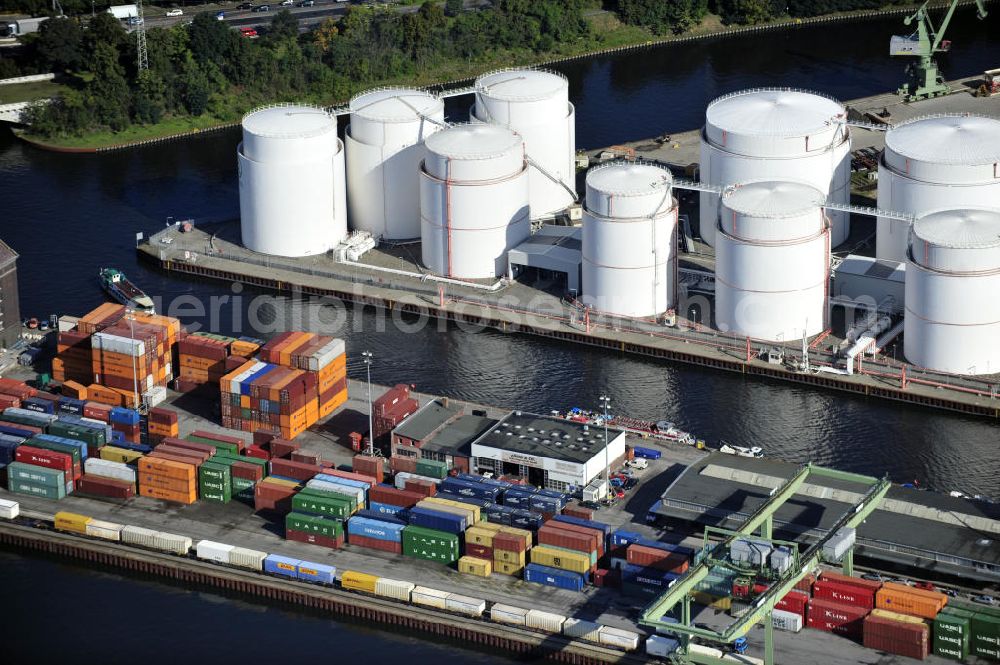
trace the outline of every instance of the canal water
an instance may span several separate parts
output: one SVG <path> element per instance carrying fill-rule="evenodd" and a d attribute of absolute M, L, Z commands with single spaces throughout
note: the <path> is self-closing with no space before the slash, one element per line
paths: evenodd
<path fill-rule="evenodd" d="M 634 358 L 606 351 L 564 346 L 543 340 L 405 321 L 407 331 L 381 314 L 347 310 L 334 333 L 344 336 L 354 359 L 366 348 L 376 354 L 371 378 L 380 383 L 410 382 L 424 391 L 541 412 L 572 407 L 596 408 L 600 394 L 611 396 L 612 410 L 643 418 L 671 420 L 711 442 L 761 445 L 768 454 L 794 462 L 809 461 L 931 487 L 1000 497 L 999 427 L 983 420 Z M 189 325 L 243 334 L 295 325 L 290 313 L 296 311 L 278 299 L 246 289 L 237 294 L 229 285 L 169 277 L 138 263 L 134 249 L 136 232 L 153 233 L 169 218 L 194 218 L 199 225 L 238 217 L 235 149 L 238 131 L 98 156 L 61 155 L 30 149 L 3 130 L 0 135 L 0 236 L 18 252 L 22 313 L 26 316 L 85 312 L 105 299 L 95 280 L 100 266 L 121 267 L 148 292 L 163 299 Z M 735 39 L 715 39 L 580 61 L 558 67 L 568 76 L 577 116 L 577 145 L 595 147 L 699 127 L 706 103 L 719 94 L 755 86 L 801 87 L 848 99 L 894 90 L 901 80 L 903 62 L 887 57 L 889 35 L 903 31 L 899 17 L 867 22 L 814 26 Z M 224 632 L 226 648 L 239 650 L 239 635 L 272 645 L 285 644 L 282 630 L 302 637 L 294 652 L 362 655 L 372 640 L 355 630 L 221 602 L 207 596 L 177 592 L 16 557 L 0 567 L 0 589 L 33 611 L 17 612 L 20 629 L 43 640 L 47 632 L 31 623 L 59 592 L 72 594 L 83 608 L 111 589 L 100 611 L 116 611 L 127 625 L 141 618 L 146 637 L 159 635 L 155 622 L 161 620 L 180 630 L 208 624 Z M 987 21 L 976 21 L 969 10 L 958 11 L 948 35 L 955 46 L 941 61 L 946 78 L 954 79 L 1000 65 L 1000 11 L 995 6 Z M 379 643 L 381 659 L 406 657 L 420 663 L 441 656 L 431 645 L 386 637 Z M 67 622 L 62 627 L 76 640 L 94 641 L 90 622 Z M 29 579 L 56 579 L 48 593 L 39 593 Z M 160 656 L 159 650 L 140 649 L 141 640 L 125 630 L 121 638 L 136 641 L 134 651 Z M 459 120 L 468 100 L 450 101 L 449 114 Z M 246 648 L 244 660 L 281 650 Z M 363 377 L 363 365 L 350 364 L 352 376 Z"/>

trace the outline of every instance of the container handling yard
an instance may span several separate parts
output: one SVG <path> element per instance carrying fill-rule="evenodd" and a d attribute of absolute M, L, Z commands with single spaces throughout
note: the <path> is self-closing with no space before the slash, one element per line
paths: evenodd
<path fill-rule="evenodd" d="M 0 378 L 0 540 L 6 547 L 75 558 L 92 565 L 301 607 L 324 615 L 392 626 L 526 657 L 571 662 L 819 663 L 999 660 L 1000 613 L 990 595 L 1000 582 L 1000 511 L 991 503 L 894 486 L 885 479 L 762 459 L 752 451 L 714 452 L 671 426 L 582 412 L 534 414 L 422 394 L 407 384 L 374 387 L 371 404 L 365 384 L 347 380 L 344 341 L 307 332 L 286 332 L 266 341 L 184 331 L 176 319 L 105 304 L 79 318 L 65 317 L 55 332 L 54 381 L 42 389 L 33 375 Z"/>
<path fill-rule="evenodd" d="M 362 93 L 341 110 L 275 105 L 247 114 L 238 148 L 241 221 L 173 224 L 139 243 L 140 256 L 170 272 L 244 283 L 306 297 L 326 298 L 649 356 L 994 418 L 1000 417 L 1000 309 L 989 295 L 1000 280 L 1000 179 L 1000 96 L 978 96 L 979 79 L 951 82 L 948 95 L 906 101 L 888 94 L 844 103 L 816 92 L 785 89 L 753 89 L 726 95 L 708 104 L 703 129 L 578 154 L 567 81 L 558 73 L 528 69 L 493 72 L 476 79 L 468 124 L 444 121 L 442 97 L 422 90 L 388 88 Z M 337 137 L 337 115 L 350 116 L 343 141 Z"/>

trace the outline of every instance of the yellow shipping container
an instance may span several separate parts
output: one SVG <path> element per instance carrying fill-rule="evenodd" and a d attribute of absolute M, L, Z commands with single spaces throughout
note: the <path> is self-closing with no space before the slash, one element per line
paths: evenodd
<path fill-rule="evenodd" d="M 86 534 L 86 527 L 92 521 L 92 517 L 68 512 L 63 511 L 55 513 L 54 525 L 57 530 L 73 532 L 73 533 Z"/>
<path fill-rule="evenodd" d="M 136 451 L 128 450 L 108 445 L 100 448 L 100 458 L 106 460 L 124 463 L 126 464 L 135 462 L 143 457 L 143 454 Z"/>
<path fill-rule="evenodd" d="M 466 530 L 465 537 L 466 544 L 473 544 L 488 547 L 492 547 L 493 543 L 493 539 L 496 531 L 482 528 L 488 523 L 480 523 Z"/>
<path fill-rule="evenodd" d="M 925 624 L 924 620 L 918 617 L 882 609 L 875 609 L 870 613 L 874 616 L 883 618 L 899 622 L 918 624 Z"/>
<path fill-rule="evenodd" d="M 527 562 L 527 553 L 524 551 L 511 551 L 494 549 L 494 562 L 496 563 L 503 562 L 523 567 Z"/>
<path fill-rule="evenodd" d="M 468 556 L 463 556 L 458 561 L 458 571 L 461 573 L 470 574 L 482 577 L 489 577 L 492 572 L 492 563 L 489 561 Z"/>
<path fill-rule="evenodd" d="M 524 566 L 516 563 L 500 562 L 494 561 L 493 568 L 494 572 L 507 575 L 520 576 L 523 572 Z"/>
<path fill-rule="evenodd" d="M 302 483 L 292 480 L 281 478 L 267 477 L 260 482 L 266 483 L 288 487 L 299 487 Z"/>
<path fill-rule="evenodd" d="M 590 555 L 583 553 L 542 545 L 532 549 L 531 561 L 538 564 L 579 573 L 587 573 L 591 567 Z"/>
<path fill-rule="evenodd" d="M 418 503 L 423 504 L 433 504 L 441 506 L 449 506 L 471 514 L 472 518 L 468 523 L 473 524 L 480 522 L 480 511 L 479 507 L 452 500 L 435 497 L 429 497 Z"/>
<path fill-rule="evenodd" d="M 731 609 L 732 597 L 717 597 L 704 592 L 692 592 L 691 595 L 695 602 L 721 611 L 728 611 Z"/>
<path fill-rule="evenodd" d="M 375 593 L 376 585 L 379 578 L 376 576 L 364 573 L 349 570 L 343 572 L 341 576 L 341 586 L 345 589 L 361 591 L 369 593 Z"/>

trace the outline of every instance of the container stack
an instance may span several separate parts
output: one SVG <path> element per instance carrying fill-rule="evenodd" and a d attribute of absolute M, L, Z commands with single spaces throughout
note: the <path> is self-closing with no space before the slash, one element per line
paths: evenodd
<path fill-rule="evenodd" d="M 316 419 L 328 417 L 347 400 L 346 356 L 344 340 L 305 332 L 288 332 L 277 336 L 260 349 L 259 357 L 262 361 L 300 370 L 306 372 L 314 378 L 313 388 L 306 393 L 307 401 L 314 401 L 319 412 Z"/>
<path fill-rule="evenodd" d="M 365 455 L 355 455 L 352 460 L 352 469 L 356 472 L 375 478 L 378 482 L 382 482 L 384 478 L 384 458 Z"/>
<path fill-rule="evenodd" d="M 124 305 L 113 303 L 104 303 L 86 314 L 77 321 L 77 330 L 82 333 L 87 335 L 91 335 L 117 323 L 126 316 L 126 309 Z"/>
<path fill-rule="evenodd" d="M 226 372 L 226 360 L 229 355 L 230 346 L 236 340 L 219 336 L 195 333 L 180 340 L 177 345 L 179 371 L 174 385 L 175 391 L 187 393 L 197 391 L 202 393 L 213 394 L 219 385 L 219 381 Z"/>
<path fill-rule="evenodd" d="M 866 647 L 893 654 L 901 655 L 923 661 L 930 653 L 930 633 L 928 625 L 918 618 L 879 610 L 875 610 L 864 619 L 863 628 L 863 643 Z"/>
<path fill-rule="evenodd" d="M 59 332 L 57 336 L 57 355 L 52 361 L 53 379 L 65 383 L 70 382 L 85 386 L 93 381 L 92 363 L 91 334 L 77 330 Z"/>
<path fill-rule="evenodd" d="M 344 545 L 344 529 L 342 521 L 330 517 L 292 512 L 287 515 L 285 520 L 286 534 L 286 539 L 301 542 L 314 544 L 333 549 L 338 549 Z"/>
<path fill-rule="evenodd" d="M 376 519 L 359 516 L 352 517 L 347 524 L 347 540 L 350 545 L 383 551 L 396 554 L 403 554 L 403 532 L 406 527 L 406 522 L 386 515 Z"/>
<path fill-rule="evenodd" d="M 67 475 L 65 471 L 36 465 L 18 461 L 14 461 L 6 466 L 8 489 L 13 493 L 41 497 L 49 499 L 62 499 L 74 490 L 73 480 L 67 480 Z"/>
<path fill-rule="evenodd" d="M 372 440 L 377 441 L 388 434 L 406 418 L 416 412 L 419 408 L 419 402 L 410 396 L 411 386 L 404 384 L 397 384 L 374 401 L 372 406 L 373 420 Z"/>
<path fill-rule="evenodd" d="M 136 470 L 124 463 L 89 457 L 84 464 L 84 474 L 78 484 L 78 493 L 106 498 L 121 499 L 128 499 L 135 495 L 137 476 Z"/>
<path fill-rule="evenodd" d="M 139 495 L 184 504 L 193 504 L 197 499 L 197 488 L 198 482 L 197 467 L 190 456 L 186 458 L 165 452 L 154 452 L 138 459 Z"/>
<path fill-rule="evenodd" d="M 448 532 L 412 524 L 402 529 L 402 552 L 405 556 L 450 565 L 458 561 L 460 557 L 460 537 L 458 533 Z"/>
<path fill-rule="evenodd" d="M 307 395 L 315 393 L 317 380 L 314 374 L 259 361 L 251 361 L 220 379 L 222 420 L 223 427 L 251 432 L 267 432 L 285 439 L 293 439 L 317 421 L 319 412 L 315 400 L 310 400 Z"/>
<path fill-rule="evenodd" d="M 301 486 L 299 482 L 289 479 L 268 476 L 256 484 L 254 488 L 254 507 L 256 512 L 265 510 L 286 513 L 290 511 L 292 498 Z"/>
<path fill-rule="evenodd" d="M 532 546 L 533 540 L 532 534 L 528 531 L 489 522 L 480 522 L 465 532 L 465 556 L 490 561 L 490 572 L 514 576 L 522 576 L 527 561 L 528 553 Z"/>
<path fill-rule="evenodd" d="M 935 619 L 938 613 L 944 608 L 948 601 L 948 597 L 942 593 L 926 590 L 913 588 L 903 584 L 885 582 L 876 593 L 874 606 L 878 608 L 931 620 Z"/>
<path fill-rule="evenodd" d="M 148 424 L 147 431 L 149 444 L 154 446 L 160 443 L 164 438 L 175 438 L 179 437 L 179 421 L 177 412 L 168 409 L 160 408 L 151 408 L 148 413 Z"/>
<path fill-rule="evenodd" d="M 1000 611 L 993 607 L 975 611 L 970 621 L 970 654 L 995 661 L 1000 661 Z"/>
<path fill-rule="evenodd" d="M 180 324 L 177 319 L 155 315 L 135 313 L 91 335 L 93 381 L 122 393 L 126 405 L 135 392 L 142 394 L 157 386 L 164 387 L 173 379 L 171 360 L 174 346 L 180 333 Z"/>
<path fill-rule="evenodd" d="M 109 421 L 113 431 L 120 432 L 124 440 L 135 443 L 139 443 L 141 438 L 140 417 L 138 411 L 129 408 L 119 407 L 112 407 L 109 416 Z"/>

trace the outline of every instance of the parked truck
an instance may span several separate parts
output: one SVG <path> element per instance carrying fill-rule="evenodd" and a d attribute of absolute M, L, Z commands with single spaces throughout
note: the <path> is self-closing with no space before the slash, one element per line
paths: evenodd
<path fill-rule="evenodd" d="M 26 18 L 10 21 L 0 26 L 5 36 L 14 37 L 21 36 L 37 32 L 41 23 L 47 20 L 50 17 L 36 17 L 34 18 Z"/>
<path fill-rule="evenodd" d="M 128 5 L 110 6 L 107 11 L 120 20 L 125 20 L 138 17 L 138 10 L 137 5 L 133 4 Z"/>

